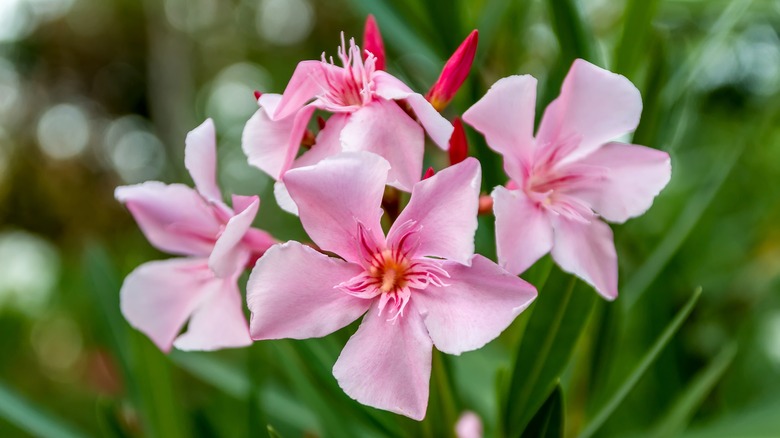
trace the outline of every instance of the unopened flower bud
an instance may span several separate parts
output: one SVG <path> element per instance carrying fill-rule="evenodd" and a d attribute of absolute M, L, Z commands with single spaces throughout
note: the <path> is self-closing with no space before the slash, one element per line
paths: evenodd
<path fill-rule="evenodd" d="M 470 70 L 476 51 L 478 40 L 478 31 L 474 29 L 453 54 L 444 66 L 440 75 L 425 97 L 438 111 L 442 111 L 450 102 L 465 80 Z"/>

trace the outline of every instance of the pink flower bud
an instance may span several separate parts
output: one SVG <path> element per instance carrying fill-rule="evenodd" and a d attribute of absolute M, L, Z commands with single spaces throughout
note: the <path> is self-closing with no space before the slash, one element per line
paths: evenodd
<path fill-rule="evenodd" d="M 453 124 L 454 129 L 451 137 L 449 141 L 449 145 L 448 154 L 449 152 L 450 166 L 461 162 L 468 157 L 468 144 L 467 140 L 461 119 L 459 117 L 455 117 Z"/>
<path fill-rule="evenodd" d="M 440 75 L 437 80 L 425 96 L 428 101 L 439 111 L 443 110 L 450 102 L 467 77 L 474 59 L 478 42 L 478 31 L 474 29 L 453 54 L 444 66 Z"/>
<path fill-rule="evenodd" d="M 369 14 L 365 21 L 363 40 L 363 47 L 364 51 L 363 55 L 364 61 L 367 56 L 365 52 L 370 52 L 376 58 L 375 67 L 378 70 L 385 70 L 385 53 L 383 41 L 379 28 L 373 15 Z"/>

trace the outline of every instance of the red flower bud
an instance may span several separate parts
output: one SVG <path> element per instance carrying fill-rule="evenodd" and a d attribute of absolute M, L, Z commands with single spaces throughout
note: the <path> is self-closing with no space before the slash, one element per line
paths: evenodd
<path fill-rule="evenodd" d="M 453 54 L 444 66 L 439 77 L 426 95 L 426 99 L 439 111 L 443 110 L 447 106 L 463 83 L 468 75 L 475 55 L 478 41 L 478 31 L 474 29 Z"/>
<path fill-rule="evenodd" d="M 256 100 L 260 100 L 259 99 L 262 95 L 262 93 L 260 91 L 256 90 L 254 92 L 254 96 Z"/>
<path fill-rule="evenodd" d="M 376 60 L 375 66 L 377 70 L 385 70 L 385 53 L 383 41 L 379 28 L 373 15 L 369 14 L 366 19 L 363 38 L 363 52 L 364 61 L 367 57 L 365 51 L 369 52 L 375 56 Z"/>
<path fill-rule="evenodd" d="M 450 166 L 461 162 L 468 157 L 468 144 L 462 122 L 460 117 L 454 117 L 453 124 L 454 129 L 449 141 L 449 145 L 448 154 L 449 152 Z"/>
<path fill-rule="evenodd" d="M 478 210 L 478 215 L 490 215 L 493 211 L 493 198 L 489 195 L 480 195 L 479 199 Z"/>
<path fill-rule="evenodd" d="M 435 174 L 433 167 L 429 167 L 423 176 L 422 180 L 428 179 L 429 178 Z"/>

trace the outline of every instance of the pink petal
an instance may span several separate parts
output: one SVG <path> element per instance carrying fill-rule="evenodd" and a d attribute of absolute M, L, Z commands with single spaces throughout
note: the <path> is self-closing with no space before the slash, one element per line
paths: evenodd
<path fill-rule="evenodd" d="M 393 321 L 388 321 L 388 315 L 379 313 L 376 301 L 364 318 L 358 330 L 347 343 L 333 368 L 333 373 L 342 389 L 352 398 L 365 405 L 394 412 L 419 421 L 425 417 L 428 399 L 431 368 L 432 343 L 421 318 L 411 301 L 407 306 L 404 315 Z"/>
<path fill-rule="evenodd" d="M 419 246 L 416 252 L 417 256 L 435 256 L 465 264 L 469 264 L 474 251 L 474 238 L 477 226 L 478 199 L 481 181 L 481 170 L 479 162 L 474 158 L 469 157 L 461 163 L 444 169 L 433 176 L 414 185 L 410 201 L 388 232 L 388 241 L 391 245 L 401 238 L 406 222 L 414 221 L 416 227 L 422 227 L 419 237 Z"/>
<path fill-rule="evenodd" d="M 195 184 L 196 188 L 201 195 L 212 202 L 222 203 L 222 195 L 216 181 L 216 135 L 214 125 L 212 119 L 208 119 L 199 126 L 188 133 L 185 142 L 185 166 L 192 177 Z"/>
<path fill-rule="evenodd" d="M 152 245 L 163 251 L 176 254 L 204 256 L 210 254 L 222 223 L 217 218 L 215 211 L 195 190 L 180 184 L 168 185 L 153 181 L 135 185 L 116 187 L 115 198 L 125 204 Z"/>
<path fill-rule="evenodd" d="M 268 113 L 274 111 L 278 106 L 280 96 L 271 94 L 265 94 L 261 96 L 260 101 L 263 106 L 252 116 L 245 126 L 242 136 L 242 148 L 247 156 L 250 164 L 262 170 L 273 178 L 278 180 L 290 167 L 298 151 L 307 124 L 316 107 L 310 105 L 302 107 L 298 112 L 286 118 L 280 119 L 271 119 Z"/>
<path fill-rule="evenodd" d="M 367 152 L 345 152 L 326 159 L 315 165 L 289 170 L 284 179 L 288 191 L 298 207 L 301 221 L 310 238 L 323 250 L 334 252 L 349 261 L 357 262 L 360 258 L 357 245 L 358 221 L 370 230 L 375 240 L 381 242 L 383 238 L 380 222 L 382 211 L 380 206 L 390 165 L 383 157 Z"/>
<path fill-rule="evenodd" d="M 281 100 L 275 110 L 271 115 L 273 120 L 279 120 L 284 119 L 298 112 L 301 108 L 318 95 L 323 93 L 323 87 L 328 85 L 326 74 L 326 70 L 331 70 L 333 76 L 338 76 L 341 68 L 318 61 L 303 61 L 298 64 L 282 96 Z"/>
<path fill-rule="evenodd" d="M 450 275 L 444 287 L 430 286 L 413 294 L 413 299 L 423 317 L 425 325 L 435 346 L 442 352 L 459 355 L 463 352 L 478 349 L 497 337 L 536 297 L 536 289 L 520 278 L 507 272 L 488 259 L 480 255 L 475 255 L 470 266 L 466 266 L 455 263 L 445 263 L 444 268 Z"/>
<path fill-rule="evenodd" d="M 237 284 L 237 275 L 232 277 L 213 282 L 208 295 L 194 312 L 188 324 L 187 331 L 181 335 L 175 340 L 174 345 L 178 350 L 203 350 L 207 351 L 248 346 L 252 343 L 243 309 L 242 297 Z"/>
<path fill-rule="evenodd" d="M 671 164 L 669 155 L 665 152 L 642 146 L 616 143 L 608 143 L 576 163 L 604 168 L 605 172 L 602 177 L 573 194 L 587 201 L 601 216 L 610 221 L 622 223 L 628 219 L 642 214 L 648 210 L 656 197 L 669 181 L 671 176 Z"/>
<path fill-rule="evenodd" d="M 296 168 L 315 164 L 330 156 L 334 155 L 342 151 L 341 134 L 350 119 L 351 115 L 347 113 L 340 113 L 338 114 L 333 114 L 327 121 L 325 126 L 318 134 L 316 138 L 316 143 L 307 151 L 294 161 L 292 167 Z"/>
<path fill-rule="evenodd" d="M 617 297 L 618 267 L 612 232 L 608 225 L 594 217 L 589 224 L 570 220 L 557 216 L 553 220 L 554 234 L 554 245 L 552 251 L 553 258 L 563 270 L 574 274 L 595 288 L 597 292 L 610 301 Z"/>
<path fill-rule="evenodd" d="M 224 230 L 218 239 L 209 258 L 209 266 L 214 272 L 217 277 L 224 278 L 228 278 L 243 271 L 245 265 L 248 257 L 248 249 L 240 244 L 251 226 L 259 208 L 260 201 L 258 197 L 254 197 L 254 201 L 242 211 L 231 218 L 226 225 Z"/>
<path fill-rule="evenodd" d="M 297 242 L 292 241 L 284 244 L 273 246 L 260 258 L 252 272 L 247 287 L 247 303 L 252 313 L 251 322 L 251 336 L 256 340 L 289 338 L 300 339 L 325 336 L 353 322 L 368 309 L 372 301 L 354 297 L 334 287 L 339 284 L 352 278 L 361 272 L 361 267 L 333 257 L 329 257 Z"/>
<path fill-rule="evenodd" d="M 435 144 L 439 146 L 442 150 L 447 150 L 449 146 L 449 140 L 452 134 L 454 128 L 423 96 L 412 91 L 408 86 L 398 79 L 391 75 L 383 71 L 377 71 L 374 76 L 375 92 L 380 97 L 390 100 L 398 100 L 405 99 L 414 112 L 418 120 Z"/>
<path fill-rule="evenodd" d="M 123 315 L 130 325 L 147 335 L 163 351 L 169 351 L 180 330 L 192 313 L 212 290 L 215 282 L 219 284 L 208 267 L 205 259 L 176 258 L 163 261 L 148 262 L 138 267 L 126 277 L 120 291 L 120 305 Z"/>
<path fill-rule="evenodd" d="M 574 138 L 580 138 L 580 145 L 568 161 L 587 155 L 601 145 L 634 130 L 638 125 L 642 108 L 641 96 L 637 88 L 625 77 L 600 68 L 581 59 L 576 59 L 573 64 L 563 83 L 560 96 L 548 106 L 541 121 L 537 138 L 538 144 L 548 144 L 553 145 Z"/>
<path fill-rule="evenodd" d="M 424 134 L 422 128 L 416 123 L 393 101 L 379 99 L 353 113 L 348 122 L 341 133 L 341 141 L 345 151 L 356 151 L 363 150 L 375 153 L 383 157 L 389 162 L 391 167 L 388 176 L 388 184 L 406 191 L 411 191 L 413 185 L 420 180 L 422 172 L 422 165 L 424 149 Z"/>
<path fill-rule="evenodd" d="M 279 207 L 283 210 L 291 214 L 298 216 L 299 214 L 298 208 L 289 193 L 286 186 L 283 181 L 277 181 L 274 185 L 274 193 L 275 199 Z"/>
<path fill-rule="evenodd" d="M 505 160 L 522 160 L 526 162 L 532 158 L 535 147 L 533 133 L 535 114 L 537 80 L 529 75 L 516 75 L 500 79 L 490 88 L 486 94 L 463 114 L 463 120 L 485 136 L 488 146 L 505 156 Z M 517 178 L 517 174 L 512 177 Z"/>
<path fill-rule="evenodd" d="M 516 275 L 522 273 L 553 248 L 553 229 L 547 211 L 532 200 L 522 190 L 510 190 L 498 185 L 494 190 L 492 194 L 494 202 L 493 208 L 496 219 L 496 239 L 498 259 L 501 266 L 511 273 Z"/>

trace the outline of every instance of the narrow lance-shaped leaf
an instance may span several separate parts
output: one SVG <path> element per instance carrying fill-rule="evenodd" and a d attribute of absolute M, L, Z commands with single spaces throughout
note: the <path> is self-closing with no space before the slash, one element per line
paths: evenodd
<path fill-rule="evenodd" d="M 557 385 L 546 401 L 533 417 L 529 424 L 523 432 L 521 438 L 562 438 L 564 430 L 564 415 L 562 391 L 560 385 Z"/>
<path fill-rule="evenodd" d="M 561 271 L 556 267 L 547 280 L 534 305 L 531 316 L 516 355 L 514 368 L 511 374 L 509 389 L 506 399 L 504 425 L 507 436 L 518 436 L 550 394 L 567 365 L 590 314 L 596 295 L 590 288 L 577 288 L 577 279 Z"/>
<path fill-rule="evenodd" d="M 592 436 L 601 427 L 620 404 L 669 342 L 690 314 L 701 294 L 701 288 L 697 288 L 686 303 L 678 312 L 653 344 L 632 370 L 607 400 L 601 408 L 597 409 L 594 416 L 579 436 L 585 438 Z"/>
<path fill-rule="evenodd" d="M 86 436 L 74 429 L 69 425 L 47 413 L 42 407 L 34 405 L 0 381 L 0 417 L 10 423 L 22 430 L 31 435 L 52 438 L 73 438 Z"/>
<path fill-rule="evenodd" d="M 704 400 L 721 379 L 724 374 L 731 364 L 737 353 L 737 346 L 734 342 L 726 345 L 716 357 L 710 362 L 708 366 L 699 372 L 669 408 L 666 414 L 658 422 L 651 435 L 660 438 L 679 435 L 685 428 Z"/>

